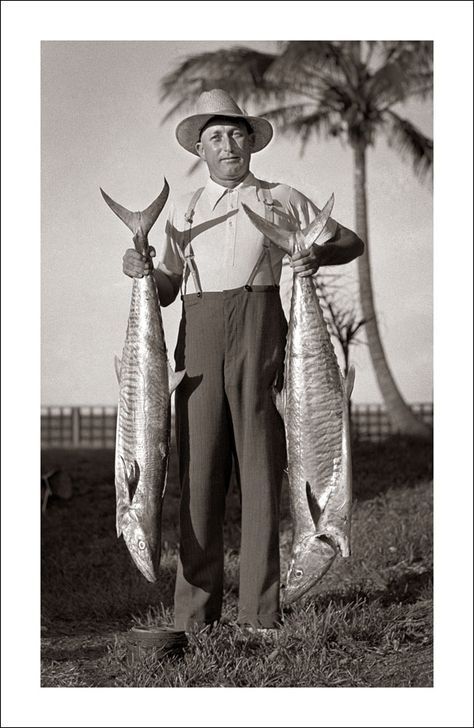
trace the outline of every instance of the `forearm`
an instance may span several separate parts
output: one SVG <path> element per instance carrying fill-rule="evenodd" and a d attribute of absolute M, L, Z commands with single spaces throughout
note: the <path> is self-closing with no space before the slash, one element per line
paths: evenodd
<path fill-rule="evenodd" d="M 338 225 L 335 235 L 322 246 L 314 245 L 318 248 L 319 265 L 336 265 L 348 263 L 363 253 L 365 247 L 363 241 L 352 231 L 340 225 Z"/>

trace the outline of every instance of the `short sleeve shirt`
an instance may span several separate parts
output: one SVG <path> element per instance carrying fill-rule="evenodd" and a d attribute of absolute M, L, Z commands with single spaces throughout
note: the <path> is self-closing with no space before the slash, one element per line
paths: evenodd
<path fill-rule="evenodd" d="M 265 237 L 251 222 L 242 207 L 242 202 L 261 216 L 265 217 L 265 197 L 262 193 L 262 182 L 251 173 L 235 188 L 226 188 L 209 179 L 196 203 L 192 223 L 190 241 L 202 291 L 219 291 L 233 289 L 245 285 L 261 253 Z M 157 266 L 165 273 L 182 282 L 185 267 L 183 258 L 187 241 L 186 231 L 188 227 L 185 217 L 194 193 L 191 192 L 178 198 L 171 205 L 166 225 L 164 246 L 158 254 Z M 278 183 L 263 183 L 272 197 L 273 223 L 287 230 L 303 229 L 312 221 L 320 210 L 300 192 L 289 186 Z M 253 285 L 271 285 L 279 282 L 285 252 L 271 244 L 270 249 L 271 270 L 267 257 L 261 262 L 253 281 Z M 333 236 L 338 224 L 330 218 L 324 231 L 317 242 L 322 244 Z M 196 291 L 193 278 L 186 268 L 185 281 L 186 292 L 191 293 Z"/>

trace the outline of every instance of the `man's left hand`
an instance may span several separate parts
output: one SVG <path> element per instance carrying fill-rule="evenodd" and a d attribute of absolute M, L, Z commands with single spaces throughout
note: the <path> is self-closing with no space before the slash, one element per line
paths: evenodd
<path fill-rule="evenodd" d="M 291 266 L 294 272 L 298 273 L 302 277 L 314 275 L 317 271 L 322 263 L 322 256 L 323 246 L 313 245 L 308 250 L 295 252 L 291 258 Z"/>

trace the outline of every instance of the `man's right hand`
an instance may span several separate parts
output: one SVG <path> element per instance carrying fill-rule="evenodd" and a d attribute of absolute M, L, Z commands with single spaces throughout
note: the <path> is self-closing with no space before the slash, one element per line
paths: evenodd
<path fill-rule="evenodd" d="M 128 276 L 134 278 L 141 278 L 151 274 L 154 270 L 152 259 L 156 254 L 155 249 L 150 246 L 149 251 L 150 258 L 148 258 L 142 255 L 135 249 L 127 249 L 123 257 L 123 273 Z"/>

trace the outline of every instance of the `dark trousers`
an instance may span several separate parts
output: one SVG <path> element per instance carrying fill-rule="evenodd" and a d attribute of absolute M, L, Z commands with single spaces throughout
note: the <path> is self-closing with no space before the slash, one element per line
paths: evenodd
<path fill-rule="evenodd" d="M 271 627 L 280 622 L 279 506 L 282 475 L 285 459 L 285 444 L 283 424 L 272 400 L 272 385 L 282 375 L 287 327 L 277 287 L 255 286 L 250 291 L 244 288 L 183 296 L 183 312 L 175 355 L 177 370 L 186 369 L 186 374 L 176 393 L 176 416 L 181 492 L 180 523 L 180 553 L 175 593 L 175 624 L 178 629 L 210 623 L 220 618 L 222 602 L 224 557 L 223 528 L 225 502 L 232 466 L 232 455 L 241 491 L 242 508 L 239 601 L 239 622 L 262 627 Z"/>

